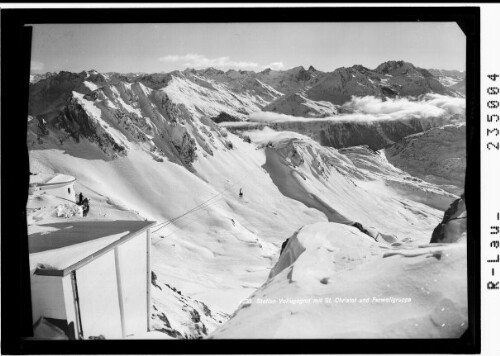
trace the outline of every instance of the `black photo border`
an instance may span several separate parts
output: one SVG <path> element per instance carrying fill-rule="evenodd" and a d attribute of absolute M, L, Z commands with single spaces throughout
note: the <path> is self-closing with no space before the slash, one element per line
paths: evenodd
<path fill-rule="evenodd" d="M 375 353 L 480 353 L 480 107 L 480 7 L 466 7 L 320 7 L 296 8 L 292 7 L 254 8 L 173 8 L 53 9 L 2 9 L 1 14 L 1 150 L 3 154 L 1 158 L 2 240 L 2 275 L 1 346 L 3 354 L 220 354 Z M 24 339 L 31 331 L 31 306 L 26 221 L 26 207 L 29 178 L 29 165 L 26 141 L 31 41 L 31 24 L 58 23 L 155 23 L 178 22 L 186 23 L 233 22 L 457 22 L 466 35 L 466 92 L 467 160 L 465 194 L 468 213 L 468 299 L 469 329 L 460 339 L 411 339 L 315 340 L 311 339 L 267 340 L 125 340 L 57 341 L 37 341 Z"/>

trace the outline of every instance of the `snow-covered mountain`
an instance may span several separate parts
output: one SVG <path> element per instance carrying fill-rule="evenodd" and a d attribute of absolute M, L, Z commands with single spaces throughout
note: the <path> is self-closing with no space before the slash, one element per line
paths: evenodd
<path fill-rule="evenodd" d="M 392 145 L 385 150 L 387 158 L 392 164 L 417 177 L 441 186 L 445 189 L 455 194 L 460 195 L 464 185 L 466 162 L 466 128 L 464 123 L 459 123 L 433 128 L 423 132 L 407 136 L 400 141 Z M 453 147 L 452 151 L 449 147 Z"/>
<path fill-rule="evenodd" d="M 47 72 L 46 73 L 34 74 L 30 74 L 30 83 L 34 84 L 43 79 L 47 79 L 49 77 L 53 75 L 57 75 L 57 73 Z"/>
<path fill-rule="evenodd" d="M 419 159 L 431 168 L 442 157 L 460 161 L 465 153 L 454 146 L 463 139 L 464 99 L 444 86 L 429 72 L 405 62 L 388 62 L 371 71 L 359 65 L 326 73 L 301 67 L 285 71 L 267 70 L 260 72 L 209 69 L 150 74 L 138 73 L 60 72 L 30 85 L 28 141 L 31 173 L 63 173 L 77 177 L 76 189 L 90 198 L 92 207 L 86 219 L 148 219 L 162 223 L 152 233 L 153 328 L 175 338 L 207 337 L 219 327 L 215 337 L 246 337 L 245 310 L 252 310 L 240 302 L 252 294 L 259 296 L 271 287 L 275 294 L 302 295 L 289 288 L 308 286 L 302 291 L 319 295 L 337 283 L 337 270 L 328 266 L 339 263 L 339 280 L 360 277 L 366 269 L 388 270 L 387 283 L 398 283 L 406 269 L 415 270 L 414 283 L 424 286 L 429 280 L 418 276 L 443 269 L 459 282 L 446 292 L 438 285 L 434 291 L 443 297 L 420 295 L 416 305 L 383 324 L 377 336 L 384 335 L 418 311 L 419 317 L 426 318 L 448 298 L 459 313 L 460 326 L 438 330 L 412 327 L 400 335 L 415 337 L 457 335 L 463 327 L 463 247 L 427 246 L 436 227 L 441 223 L 444 211 L 460 197 L 463 181 L 458 176 L 463 163 L 455 165 L 448 175 L 428 169 L 425 176 L 415 168 Z M 63 203 L 46 196 L 31 196 L 27 207 L 30 232 L 58 218 L 53 207 Z M 334 317 L 337 309 L 319 309 L 296 322 Z M 287 283 L 289 270 L 302 271 L 300 284 Z M 300 256 L 280 252 L 283 243 L 292 235 L 285 250 L 307 250 Z M 360 336 L 352 327 L 330 333 L 350 337 Z M 258 309 L 251 323 L 266 323 L 267 314 Z M 371 323 L 381 322 L 384 308 L 377 309 Z M 345 309 L 343 316 L 357 318 L 359 310 Z M 441 251 L 454 257 L 426 259 Z M 361 284 L 353 284 L 348 291 L 360 291 Z M 309 337 L 298 328 L 295 337 Z M 369 293 L 383 291 L 373 284 Z M 429 173 L 446 181 L 430 180 Z M 412 256 L 421 252 L 419 259 L 399 258 Z M 275 313 L 276 322 L 288 322 Z M 311 262 L 319 258 L 320 264 L 313 268 Z M 383 253 L 397 255 L 386 260 Z M 284 335 L 286 328 L 271 335 Z M 386 282 L 382 275 L 373 281 Z M 337 318 L 331 327 L 343 323 Z M 410 286 L 400 292 L 412 293 Z"/>
<path fill-rule="evenodd" d="M 460 91 L 449 85 L 443 85 L 441 74 L 436 77 L 427 70 L 415 67 L 413 64 L 401 61 L 390 61 L 379 65 L 374 71 L 360 65 L 347 68 L 340 68 L 330 73 L 323 73 L 310 68 L 307 72 L 302 68 L 289 70 L 301 78 L 294 81 L 296 87 L 288 85 L 293 91 L 288 91 L 287 95 L 264 109 L 270 111 L 296 116 L 315 117 L 331 116 L 338 113 L 338 106 L 346 103 L 354 96 L 364 97 L 369 95 L 378 97 L 415 96 L 431 93 L 458 96 Z M 276 83 L 263 76 L 262 81 L 268 80 L 268 84 L 276 87 Z M 284 77 L 289 80 L 289 75 Z M 285 86 L 289 81 L 284 81 Z"/>
<path fill-rule="evenodd" d="M 447 87 L 465 96 L 465 90 L 466 78 L 465 71 L 451 70 L 447 70 L 429 69 L 429 72 L 433 75 L 440 81 L 443 86 Z"/>

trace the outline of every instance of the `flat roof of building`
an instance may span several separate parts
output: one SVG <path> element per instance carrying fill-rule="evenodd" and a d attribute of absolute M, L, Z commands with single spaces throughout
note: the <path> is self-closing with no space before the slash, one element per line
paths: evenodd
<path fill-rule="evenodd" d="M 76 181 L 76 178 L 72 176 L 63 174 L 45 174 L 39 173 L 41 174 L 34 174 L 30 175 L 30 186 L 43 186 L 48 185 L 65 184 L 70 183 Z"/>
<path fill-rule="evenodd" d="M 34 269 L 36 274 L 63 276 L 80 267 L 143 231 L 155 223 L 151 221 L 105 220 L 84 221 L 72 221 L 43 224 L 30 227 L 31 231 L 28 236 L 28 242 L 30 257 L 30 270 Z"/>

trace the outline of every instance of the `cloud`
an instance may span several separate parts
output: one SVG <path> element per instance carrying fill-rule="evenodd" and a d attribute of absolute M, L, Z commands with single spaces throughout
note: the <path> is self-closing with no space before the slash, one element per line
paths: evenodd
<path fill-rule="evenodd" d="M 353 116 L 365 116 L 369 119 L 401 119 L 410 117 L 423 118 L 440 117 L 444 115 L 465 114 L 465 99 L 461 98 L 457 98 L 436 94 L 426 94 L 417 98 L 397 98 L 393 99 L 389 98 L 385 100 L 373 96 L 357 97 L 353 97 L 352 100 L 341 106 L 345 109 L 351 111 Z"/>
<path fill-rule="evenodd" d="M 184 55 L 169 55 L 158 58 L 159 61 L 171 63 L 179 63 L 188 68 L 196 68 L 196 69 L 212 67 L 226 70 L 231 69 L 258 70 L 262 70 L 266 68 L 269 68 L 277 70 L 282 69 L 284 66 L 283 62 L 274 62 L 267 65 L 262 65 L 254 62 L 242 61 L 234 61 L 227 57 L 226 56 L 214 58 L 208 58 L 202 55 L 196 54 L 188 54 Z"/>
<path fill-rule="evenodd" d="M 31 71 L 39 71 L 43 70 L 44 66 L 44 63 L 37 61 L 33 61 L 32 59 L 30 67 Z"/>
<path fill-rule="evenodd" d="M 279 70 L 283 69 L 284 65 L 283 62 L 274 62 L 265 67 L 268 68 L 270 68 L 275 70 Z"/>
<path fill-rule="evenodd" d="M 327 120 L 342 121 L 368 121 L 391 120 L 400 120 L 412 118 L 450 118 L 451 122 L 456 120 L 451 116 L 457 114 L 465 118 L 465 98 L 457 98 L 435 94 L 427 94 L 417 98 L 399 98 L 383 100 L 373 96 L 357 97 L 353 97 L 352 100 L 342 105 L 342 108 L 349 113 L 323 118 L 308 118 L 298 117 L 272 112 L 258 112 L 254 113 L 249 116 L 249 121 L 262 122 L 305 121 L 323 121 Z"/>

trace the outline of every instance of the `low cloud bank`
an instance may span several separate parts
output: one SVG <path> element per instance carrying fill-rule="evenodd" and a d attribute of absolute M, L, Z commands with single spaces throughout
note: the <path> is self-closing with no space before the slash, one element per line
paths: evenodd
<path fill-rule="evenodd" d="M 436 118 L 445 116 L 458 115 L 465 116 L 465 99 L 461 98 L 457 98 L 435 94 L 426 94 L 416 98 L 407 98 L 383 99 L 372 96 L 358 97 L 353 97 L 351 100 L 340 107 L 349 113 L 323 118 L 305 118 L 270 112 L 258 112 L 254 113 L 249 116 L 249 121 L 262 122 L 304 121 L 322 121 L 326 120 L 345 121 L 368 121 L 391 120 L 399 120 L 413 118 Z"/>
<path fill-rule="evenodd" d="M 266 68 L 270 68 L 276 70 L 281 70 L 284 66 L 283 62 L 275 62 L 265 65 L 253 62 L 241 61 L 237 61 L 233 60 L 229 57 L 223 57 L 209 58 L 203 55 L 197 54 L 188 54 L 184 55 L 168 55 L 157 59 L 162 62 L 180 63 L 185 67 L 199 69 L 212 67 L 224 70 L 233 69 L 256 70 L 262 70 Z"/>
<path fill-rule="evenodd" d="M 438 117 L 445 115 L 461 114 L 465 115 L 465 99 L 452 97 L 436 94 L 426 94 L 417 98 L 397 98 L 393 99 L 389 98 L 385 100 L 373 96 L 357 97 L 353 97 L 352 100 L 342 105 L 342 108 L 353 112 L 353 114 L 361 114 L 380 117 L 382 119 L 400 119 L 408 117 L 417 117 L 421 118 Z"/>
<path fill-rule="evenodd" d="M 31 62 L 30 69 L 32 71 L 42 71 L 44 68 L 44 63 L 37 61 L 32 60 Z"/>

